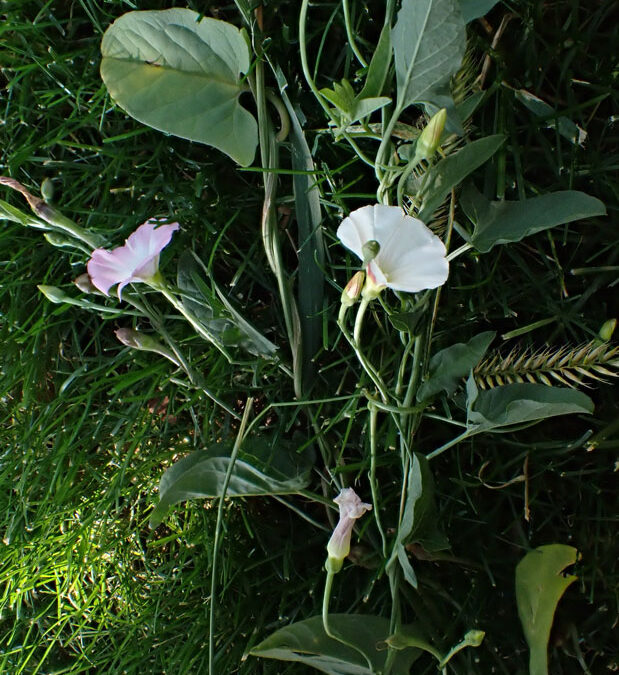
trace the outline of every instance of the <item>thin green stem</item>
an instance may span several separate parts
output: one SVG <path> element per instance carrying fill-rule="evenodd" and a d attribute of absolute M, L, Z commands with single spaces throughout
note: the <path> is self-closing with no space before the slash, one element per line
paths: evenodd
<path fill-rule="evenodd" d="M 416 153 L 414 158 L 408 163 L 400 176 L 398 180 L 397 191 L 397 205 L 403 209 L 404 189 L 408 178 L 420 161 Z"/>
<path fill-rule="evenodd" d="M 388 402 L 389 398 L 386 386 L 380 375 L 364 354 L 355 339 L 351 336 L 346 327 L 344 322 L 338 321 L 338 325 L 342 333 L 353 349 L 361 365 L 379 391 L 384 404 Z"/>
<path fill-rule="evenodd" d="M 309 67 L 307 55 L 307 37 L 306 33 L 307 15 L 309 0 L 302 0 L 301 7 L 299 11 L 299 49 L 303 74 L 308 85 L 329 119 L 334 125 L 338 126 L 338 121 L 335 117 L 329 106 L 320 92 L 315 82 Z M 359 147 L 344 129 L 340 129 L 340 133 L 351 146 L 357 155 L 361 160 L 372 168 L 376 169 L 375 164 Z"/>
<path fill-rule="evenodd" d="M 302 347 L 300 329 L 300 321 L 296 304 L 284 266 L 276 215 L 277 173 L 268 171 L 263 174 L 264 186 L 264 198 L 262 216 L 262 233 L 264 249 L 271 269 L 276 278 L 287 334 L 292 356 L 292 366 L 295 394 L 298 398 L 302 398 Z M 264 63 L 260 58 L 256 64 L 252 89 L 256 103 L 258 118 L 258 128 L 262 167 L 266 169 L 275 169 L 279 168 L 278 147 L 266 109 L 266 91 L 264 79 Z"/>
<path fill-rule="evenodd" d="M 370 430 L 370 472 L 369 476 L 372 498 L 374 518 L 381 537 L 383 556 L 386 560 L 387 554 L 387 541 L 380 517 L 380 502 L 378 492 L 378 485 L 376 479 L 377 441 L 377 424 L 378 410 L 375 405 L 369 404 Z"/>
<path fill-rule="evenodd" d="M 223 508 L 227 491 L 233 470 L 240 447 L 244 438 L 247 425 L 253 404 L 253 398 L 249 397 L 246 402 L 244 413 L 240 423 L 239 428 L 226 473 L 219 500 L 216 525 L 213 548 L 213 560 L 211 574 L 210 601 L 209 614 L 209 651 L 208 653 L 209 673 L 215 673 L 214 666 L 215 647 L 214 646 L 214 626 L 216 599 L 217 565 L 221 535 L 221 530 L 223 519 Z"/>
<path fill-rule="evenodd" d="M 355 320 L 354 330 L 353 335 L 354 341 L 360 349 L 360 341 L 363 322 L 364 317 L 370 301 L 367 297 L 362 297 L 357 313 Z"/>
<path fill-rule="evenodd" d="M 391 140 L 391 136 L 402 110 L 401 103 L 397 103 L 387 125 L 383 130 L 383 134 L 379 148 L 377 152 L 375 170 L 376 176 L 380 184 L 377 192 L 378 200 L 381 204 L 388 186 L 387 185 L 389 170 L 383 171 L 383 167 L 387 165 L 385 159 Z"/>
<path fill-rule="evenodd" d="M 473 248 L 472 244 L 467 242 L 456 249 L 445 258 L 450 262 L 462 254 L 469 250 Z"/>
<path fill-rule="evenodd" d="M 396 383 L 395 393 L 398 398 L 401 394 L 404 382 L 404 375 L 408 361 L 409 356 L 414 344 L 414 340 L 410 337 L 409 337 L 402 357 L 400 361 L 400 365 L 398 369 L 398 373 Z"/>
<path fill-rule="evenodd" d="M 363 67 L 367 67 L 368 64 L 363 57 L 358 48 L 355 41 L 351 23 L 349 5 L 348 0 L 342 0 L 347 38 L 349 45 L 358 60 Z"/>
<path fill-rule="evenodd" d="M 331 632 L 329 624 L 329 605 L 334 575 L 332 571 L 327 571 L 323 596 L 322 615 L 322 623 L 326 634 L 330 637 L 337 640 L 338 638 Z"/>
<path fill-rule="evenodd" d="M 371 661 L 364 651 L 354 644 L 340 637 L 331 631 L 329 620 L 329 606 L 334 574 L 332 571 L 327 571 L 327 575 L 325 581 L 325 585 L 323 597 L 322 614 L 322 619 L 323 627 L 327 636 L 354 650 L 364 658 L 369 668 L 369 672 L 373 672 L 374 667 Z"/>
<path fill-rule="evenodd" d="M 448 449 L 456 445 L 470 436 L 475 434 L 468 429 L 461 434 L 437 449 L 427 455 L 426 457 L 428 461 L 433 459 L 438 456 L 444 452 Z"/>
<path fill-rule="evenodd" d="M 278 143 L 284 142 L 290 132 L 291 122 L 284 102 L 270 90 L 266 88 L 265 93 L 266 98 L 276 109 L 280 119 L 280 129 L 275 138 Z"/>
<path fill-rule="evenodd" d="M 302 0 L 301 6 L 299 12 L 299 47 L 302 69 L 305 79 L 314 95 L 326 113 L 329 119 L 335 122 L 330 109 L 317 87 L 310 71 L 307 56 L 307 40 L 306 35 L 307 13 L 309 4 L 309 0 Z"/>
<path fill-rule="evenodd" d="M 174 354 L 168 354 L 157 352 L 169 360 L 176 366 L 182 369 L 187 376 L 192 386 L 201 391 L 214 403 L 220 407 L 237 420 L 241 417 L 236 413 L 212 392 L 204 383 L 202 376 L 193 370 L 177 344 L 166 329 L 162 320 L 152 311 L 144 304 L 133 297 L 127 296 L 126 300 L 148 318 L 156 332 L 162 336 Z"/>
<path fill-rule="evenodd" d="M 368 405 L 374 406 L 382 411 L 400 415 L 403 413 L 409 414 L 413 414 L 422 411 L 426 404 L 415 406 L 405 407 L 401 405 L 392 405 L 383 403 L 378 401 L 372 398 L 371 401 Z M 398 431 L 402 428 L 398 427 Z"/>

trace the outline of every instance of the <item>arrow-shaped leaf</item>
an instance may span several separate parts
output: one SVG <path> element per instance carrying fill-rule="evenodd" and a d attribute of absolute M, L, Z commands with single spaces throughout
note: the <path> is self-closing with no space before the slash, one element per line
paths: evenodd
<path fill-rule="evenodd" d="M 179 8 L 159 11 L 137 11 L 124 14 L 107 29 L 102 41 L 101 76 L 113 99 L 130 115 L 139 121 L 158 130 L 215 147 L 245 167 L 253 161 L 257 142 L 257 124 L 252 115 L 239 104 L 239 97 L 246 89 L 239 76 L 248 71 L 250 63 L 248 46 L 240 31 L 234 26 L 223 21 L 207 18 L 198 21 L 199 15 L 192 10 Z"/>

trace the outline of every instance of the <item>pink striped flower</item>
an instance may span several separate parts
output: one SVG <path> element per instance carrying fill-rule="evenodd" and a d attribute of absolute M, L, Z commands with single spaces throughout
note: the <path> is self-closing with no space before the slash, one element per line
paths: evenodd
<path fill-rule="evenodd" d="M 100 248 L 93 251 L 92 256 L 87 265 L 88 273 L 93 285 L 107 296 L 111 287 L 118 284 L 118 297 L 122 300 L 121 293 L 126 284 L 139 282 L 148 283 L 154 281 L 158 273 L 159 257 L 161 252 L 170 241 L 174 232 L 180 228 L 179 224 L 175 223 L 157 226 L 159 222 L 157 219 L 150 219 L 139 227 L 129 236 L 124 245 L 110 251 Z"/>

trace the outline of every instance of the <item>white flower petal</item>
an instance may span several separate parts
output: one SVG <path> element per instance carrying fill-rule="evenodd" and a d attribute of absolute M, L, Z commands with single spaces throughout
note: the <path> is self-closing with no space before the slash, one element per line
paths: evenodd
<path fill-rule="evenodd" d="M 362 260 L 364 256 L 362 251 L 363 245 L 368 241 L 375 239 L 374 234 L 374 207 L 370 205 L 356 210 L 343 220 L 337 231 L 337 236 L 344 245 Z"/>
<path fill-rule="evenodd" d="M 342 223 L 336 232 L 342 243 L 363 260 L 363 246 L 367 241 L 376 240 L 381 248 L 375 259 L 368 264 L 368 275 L 377 287 L 386 286 L 395 290 L 414 292 L 442 285 L 447 279 L 449 267 L 443 242 L 421 221 L 405 214 L 399 207 L 377 204 L 363 207 L 352 212 Z"/>

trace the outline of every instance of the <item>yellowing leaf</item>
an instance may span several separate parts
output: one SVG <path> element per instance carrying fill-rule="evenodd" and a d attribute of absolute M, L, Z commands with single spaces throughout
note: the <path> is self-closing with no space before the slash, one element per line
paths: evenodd
<path fill-rule="evenodd" d="M 572 575 L 564 575 L 563 571 L 566 567 L 575 563 L 577 559 L 577 550 L 571 546 L 559 544 L 540 546 L 526 555 L 516 567 L 516 596 L 519 615 L 530 651 L 530 675 L 547 675 L 547 646 L 556 607 L 566 588 L 578 578 Z"/>

